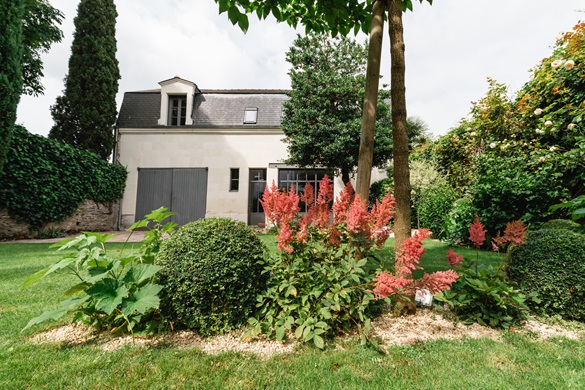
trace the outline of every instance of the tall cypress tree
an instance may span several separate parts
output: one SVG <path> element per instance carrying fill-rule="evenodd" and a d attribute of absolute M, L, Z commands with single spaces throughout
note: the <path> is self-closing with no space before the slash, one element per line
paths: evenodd
<path fill-rule="evenodd" d="M 65 88 L 63 96 L 58 97 L 55 105 L 50 108 L 55 123 L 48 137 L 97 153 L 104 159 L 108 159 L 113 149 L 114 143 L 113 126 L 117 117 L 116 97 L 120 76 L 116 54 L 115 28 L 117 13 L 114 0 L 81 0 L 74 21 L 75 29 L 69 62 L 69 72 L 65 79 Z"/>
<path fill-rule="evenodd" d="M 22 89 L 22 59 L 24 47 L 23 46 L 23 28 L 22 19 L 24 15 L 24 0 L 0 0 L 0 174 L 5 161 L 13 126 L 16 119 L 16 111 Z"/>

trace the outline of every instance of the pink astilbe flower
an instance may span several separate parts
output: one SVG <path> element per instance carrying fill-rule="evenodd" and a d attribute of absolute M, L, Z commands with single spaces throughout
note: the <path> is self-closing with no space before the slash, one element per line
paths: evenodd
<path fill-rule="evenodd" d="M 453 267 L 457 266 L 461 264 L 463 260 L 463 256 L 458 254 L 451 249 L 449 249 L 446 255 L 449 264 Z"/>
<path fill-rule="evenodd" d="M 267 219 L 274 224 L 280 227 L 290 222 L 299 211 L 299 197 L 295 192 L 292 186 L 289 191 L 280 191 L 273 181 L 270 190 L 267 185 L 261 200 L 260 201 L 264 209 Z"/>
<path fill-rule="evenodd" d="M 355 195 L 354 199 L 349 208 L 347 220 L 347 230 L 355 234 L 364 233 L 369 237 L 369 225 L 370 215 L 368 212 L 365 202 L 362 202 L 359 195 Z"/>
<path fill-rule="evenodd" d="M 376 299 L 382 299 L 390 296 L 398 292 L 412 281 L 402 277 L 396 277 L 393 275 L 385 272 L 381 272 L 374 280 L 375 286 L 373 290 Z"/>
<path fill-rule="evenodd" d="M 319 191 L 317 201 L 317 205 L 328 205 L 333 199 L 333 184 L 329 177 L 325 175 L 319 184 Z"/>
<path fill-rule="evenodd" d="M 395 213 L 395 199 L 389 191 L 383 198 L 381 203 L 377 200 L 371 211 L 373 227 L 371 228 L 375 231 L 379 230 L 385 227 L 393 217 Z"/>
<path fill-rule="evenodd" d="M 339 230 L 335 227 L 334 227 L 329 230 L 329 244 L 335 246 L 339 246 L 341 243 L 341 234 Z"/>
<path fill-rule="evenodd" d="M 438 271 L 431 274 L 424 274 L 422 278 L 417 280 L 415 284 L 416 288 L 424 288 L 428 289 L 431 294 L 436 294 L 442 291 L 450 289 L 451 285 L 456 281 L 459 276 L 454 270 L 449 270 L 445 271 Z"/>
<path fill-rule="evenodd" d="M 344 189 L 337 198 L 333 206 L 334 220 L 334 224 L 346 223 L 348 219 L 349 208 L 353 201 L 355 196 L 354 190 L 350 182 L 348 182 Z"/>
<path fill-rule="evenodd" d="M 293 252 L 293 248 L 289 245 L 293 242 L 293 232 L 288 224 L 285 224 L 281 226 L 277 239 L 278 244 L 277 246 L 279 250 L 289 253 L 289 254 Z"/>
<path fill-rule="evenodd" d="M 484 244 L 487 231 L 484 229 L 484 225 L 480 221 L 478 215 L 476 214 L 474 222 L 470 226 L 469 231 L 470 235 L 469 239 L 475 244 L 476 248 L 480 247 Z"/>
<path fill-rule="evenodd" d="M 409 277 L 414 269 L 422 269 L 418 265 L 425 251 L 422 247 L 422 240 L 429 237 L 429 229 L 420 229 L 420 230 L 403 242 L 396 261 L 396 273 L 400 276 Z"/>
<path fill-rule="evenodd" d="M 314 190 L 314 189 L 310 182 L 308 182 L 305 186 L 303 193 L 301 193 L 300 198 L 300 200 L 306 204 L 308 208 L 313 205 L 315 201 Z"/>

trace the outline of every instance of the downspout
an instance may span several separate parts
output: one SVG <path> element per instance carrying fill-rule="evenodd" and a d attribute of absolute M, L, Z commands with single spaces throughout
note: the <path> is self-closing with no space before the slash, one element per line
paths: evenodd
<path fill-rule="evenodd" d="M 113 154 L 113 163 L 119 163 L 119 158 L 118 151 L 119 149 L 118 144 L 120 140 L 119 137 L 119 128 L 117 124 L 114 127 L 114 134 L 115 140 Z M 123 198 L 120 198 L 119 201 L 118 217 L 117 218 L 116 230 L 120 231 L 121 229 L 122 204 Z"/>

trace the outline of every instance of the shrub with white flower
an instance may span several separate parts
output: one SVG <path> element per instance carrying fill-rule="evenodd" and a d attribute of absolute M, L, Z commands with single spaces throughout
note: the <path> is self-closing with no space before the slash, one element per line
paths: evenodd
<path fill-rule="evenodd" d="M 564 66 L 565 69 L 570 69 L 574 67 L 575 66 L 575 62 L 573 60 L 569 60 L 565 62 L 563 66 Z"/>
<path fill-rule="evenodd" d="M 539 135 L 545 134 L 545 131 L 541 129 L 536 129 L 535 132 L 537 134 L 541 134 Z"/>
<path fill-rule="evenodd" d="M 563 66 L 563 61 L 561 60 L 556 60 L 554 61 L 553 61 L 551 65 L 552 67 L 552 68 L 556 69 L 560 67 L 562 64 Z"/>
<path fill-rule="evenodd" d="M 553 124 L 553 122 L 549 120 L 547 120 L 544 125 L 547 127 L 551 127 Z"/>
<path fill-rule="evenodd" d="M 538 109 L 535 109 L 534 114 L 538 116 L 542 114 L 543 112 L 544 111 L 540 108 L 536 108 Z"/>
<path fill-rule="evenodd" d="M 549 150 L 552 152 L 556 151 L 558 148 L 555 146 L 551 146 Z"/>
<path fill-rule="evenodd" d="M 572 123 L 570 123 L 567 127 L 568 130 L 573 130 L 576 126 L 576 124 Z"/>
<path fill-rule="evenodd" d="M 493 141 L 492 144 L 491 142 L 489 146 L 492 150 L 493 149 L 497 146 L 496 145 Z"/>

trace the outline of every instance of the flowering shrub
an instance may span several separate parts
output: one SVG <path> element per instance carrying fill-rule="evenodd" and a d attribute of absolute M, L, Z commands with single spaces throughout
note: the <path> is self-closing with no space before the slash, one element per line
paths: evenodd
<path fill-rule="evenodd" d="M 356 325 L 362 331 L 362 341 L 365 342 L 370 323 L 368 311 L 374 299 L 373 289 L 374 264 L 379 261 L 374 249 L 382 247 L 391 233 L 387 225 L 394 213 L 395 199 L 388 193 L 369 210 L 366 205 L 348 184 L 332 206 L 333 187 L 327 175 L 320 183 L 318 197 L 314 199 L 312 187 L 307 183 L 304 193 L 296 195 L 293 188 L 281 192 L 274 184 L 265 190 L 262 201 L 268 220 L 278 227 L 278 247 L 280 252 L 265 265 L 264 273 L 269 274 L 268 289 L 258 297 L 259 314 L 249 320 L 252 335 L 262 333 L 283 341 L 288 330 L 299 340 L 312 341 L 319 349 L 324 347 L 324 338 Z M 299 200 L 308 204 L 307 214 L 297 216 Z"/>
<path fill-rule="evenodd" d="M 374 293 L 377 298 L 385 298 L 395 294 L 410 296 L 414 296 L 415 290 L 425 288 L 432 294 L 435 294 L 450 288 L 451 284 L 460 276 L 453 270 L 442 271 L 438 271 L 432 274 L 424 274 L 422 278 L 415 280 L 412 277 L 412 272 L 417 269 L 423 269 L 418 265 L 425 251 L 422 247 L 422 240 L 428 237 L 428 230 L 422 229 L 404 242 L 396 258 L 395 275 L 392 275 L 386 272 L 382 272 L 374 279 L 375 283 Z"/>
<path fill-rule="evenodd" d="M 504 258 L 500 267 L 496 268 L 478 264 L 478 257 L 473 261 L 464 258 L 450 249 L 446 255 L 449 262 L 461 275 L 448 291 L 444 291 L 434 297 L 438 300 L 446 303 L 457 316 L 465 323 L 471 323 L 476 322 L 482 325 L 500 328 L 507 328 L 520 322 L 524 317 L 523 309 L 528 309 L 525 302 L 529 299 L 538 301 L 535 294 L 526 295 L 508 283 L 506 272 L 508 255 L 513 248 L 523 244 L 527 229 L 521 221 L 515 221 L 507 224 L 503 235 L 498 234 L 492 241 L 493 250 L 504 252 Z M 478 252 L 480 246 L 484 244 L 486 232 L 483 225 L 477 217 L 469 229 L 470 238 Z"/>

